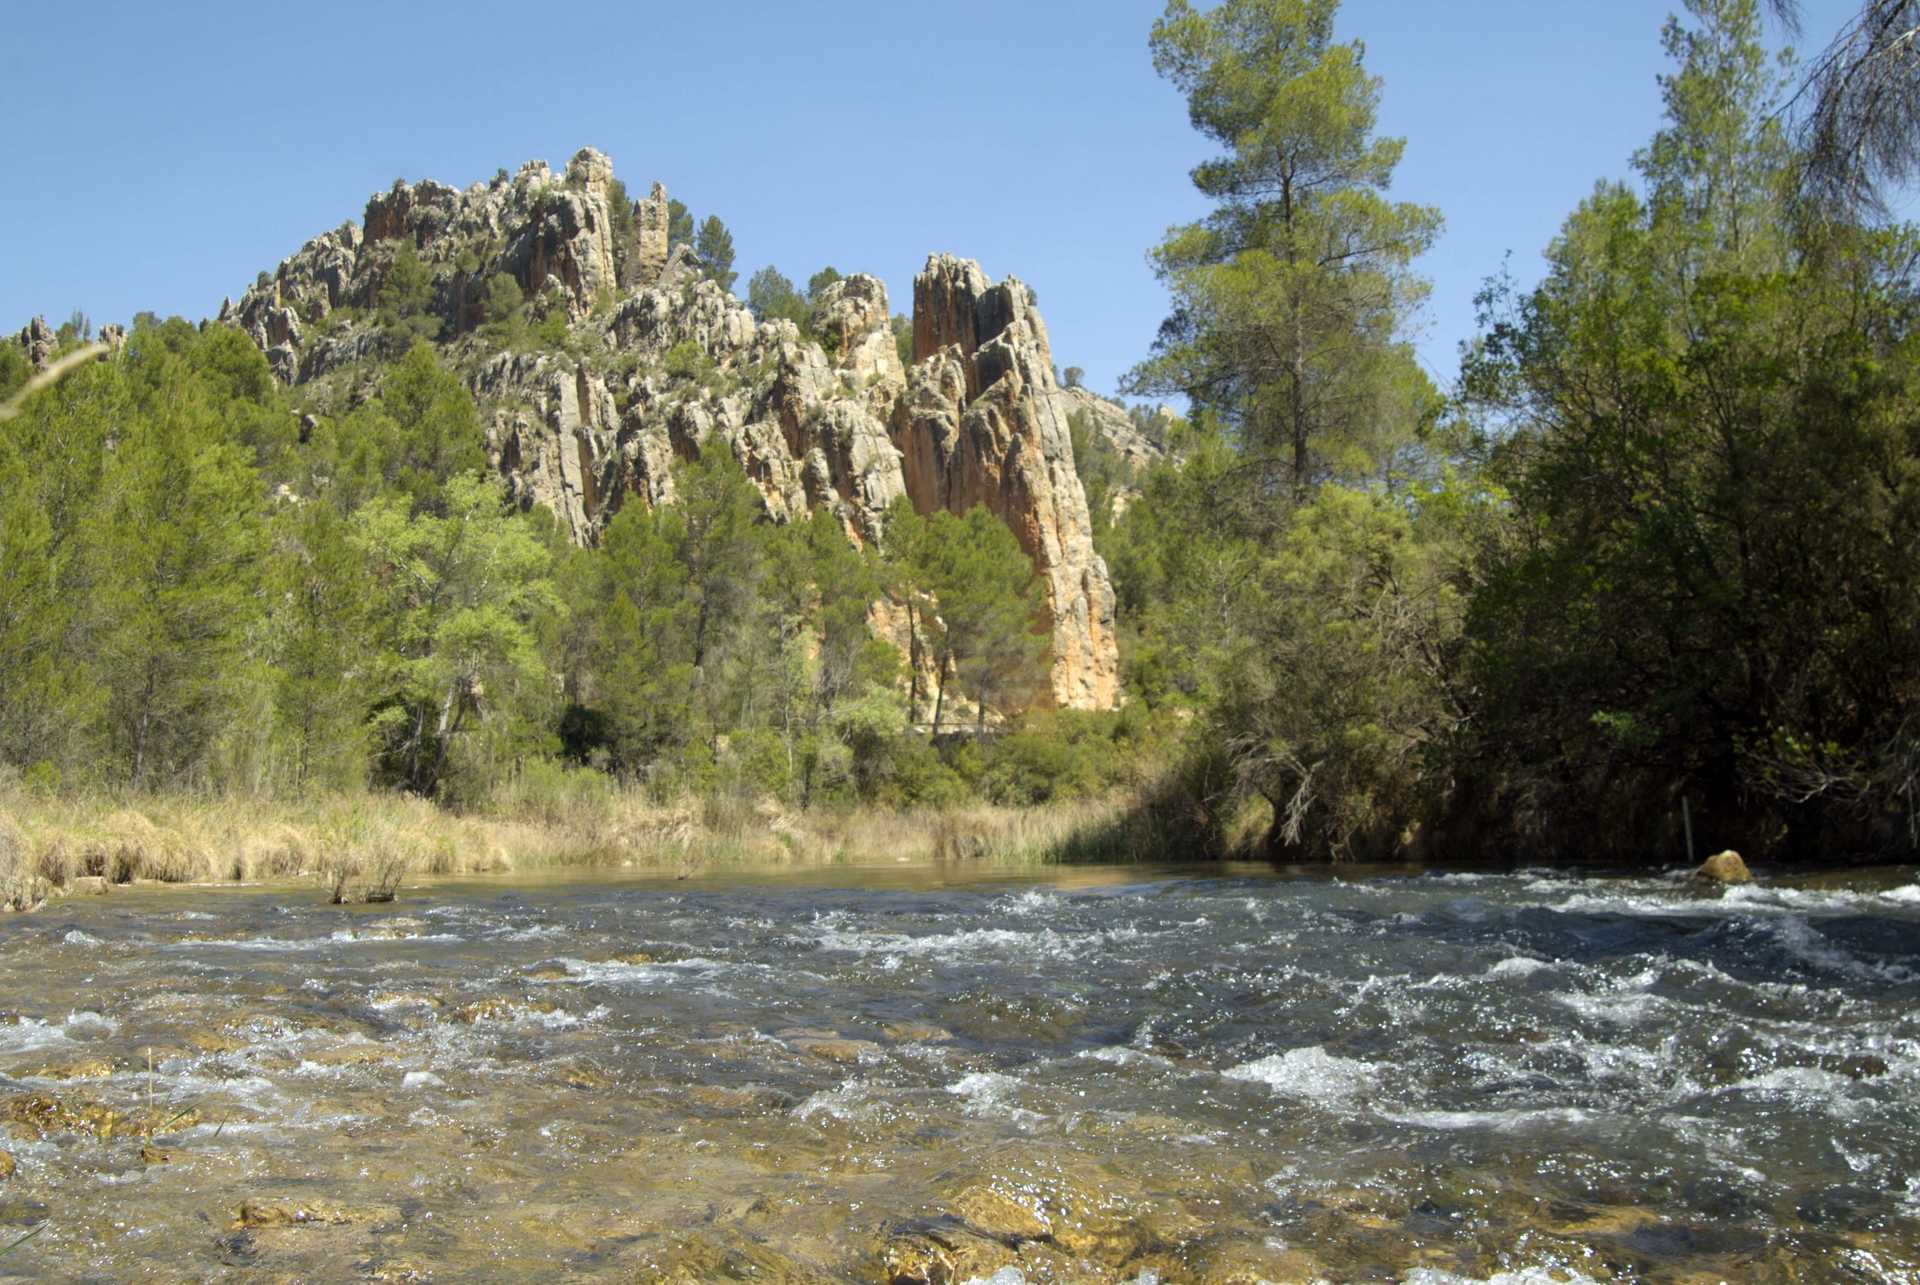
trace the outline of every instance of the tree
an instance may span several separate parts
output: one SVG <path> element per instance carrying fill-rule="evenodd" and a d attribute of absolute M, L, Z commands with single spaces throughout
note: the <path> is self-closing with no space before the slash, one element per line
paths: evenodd
<path fill-rule="evenodd" d="M 455 476 L 477 472 L 485 467 L 484 437 L 472 397 L 458 376 L 441 366 L 432 346 L 420 341 L 387 372 L 378 397 L 356 407 L 317 438 L 312 450 L 321 457 L 328 498 L 346 513 L 377 496 L 398 492 L 406 495 L 415 512 L 438 508 L 442 488 Z"/>
<path fill-rule="evenodd" d="M 817 304 L 823 291 L 829 286 L 843 279 L 842 274 L 830 264 L 811 276 L 807 284 L 807 300 L 812 304 Z"/>
<path fill-rule="evenodd" d="M 756 272 L 750 280 L 748 290 L 748 302 L 757 319 L 763 321 L 782 319 L 794 322 L 805 333 L 809 328 L 811 311 L 806 300 L 797 293 L 791 280 L 770 265 Z"/>
<path fill-rule="evenodd" d="M 1083 386 L 1085 375 L 1084 369 L 1076 366 L 1068 366 L 1064 373 L 1064 386 L 1069 389 L 1075 389 Z"/>
<path fill-rule="evenodd" d="M 434 281 L 432 271 L 420 258 L 411 243 L 402 243 L 395 252 L 375 295 L 376 321 L 381 330 L 389 356 L 398 356 L 417 343 L 438 339 L 443 327 L 442 320 L 434 312 Z"/>
<path fill-rule="evenodd" d="M 104 690 L 106 726 L 117 775 L 137 789 L 181 781 L 202 769 L 230 711 L 227 694 L 240 669 L 247 634 L 258 614 L 257 575 L 264 544 L 259 512 L 261 488 L 248 451 L 231 440 L 226 430 L 227 399 L 157 334 L 136 334 L 128 375 L 135 411 L 102 464 L 98 498 L 81 534 L 92 570 L 90 646 Z"/>
<path fill-rule="evenodd" d="M 1332 39 L 1337 0 L 1228 0 L 1203 13 L 1184 0 L 1172 0 L 1151 33 L 1156 68 L 1187 95 L 1193 126 L 1229 149 L 1195 169 L 1194 182 L 1219 208 L 1203 222 L 1174 229 L 1153 255 L 1157 272 L 1173 294 L 1174 310 L 1161 328 L 1153 356 L 1130 375 L 1129 388 L 1137 393 L 1181 393 L 1217 413 L 1236 432 L 1246 465 L 1242 499 L 1257 515 L 1278 499 L 1302 503 L 1320 478 L 1364 473 L 1417 428 L 1436 400 L 1401 332 L 1427 291 L 1409 264 L 1430 246 L 1441 224 L 1437 211 L 1384 198 L 1404 144 L 1372 137 L 1380 86 L 1361 66 L 1361 46 Z"/>
<path fill-rule="evenodd" d="M 738 274 L 733 271 L 735 254 L 732 236 L 718 216 L 710 216 L 700 224 L 694 247 L 705 265 L 707 275 L 724 290 L 731 290 Z"/>
<path fill-rule="evenodd" d="M 502 485 L 496 478 L 462 474 L 446 483 L 442 514 L 412 513 L 403 499 L 383 496 L 355 515 L 355 538 L 377 575 L 383 597 L 381 637 L 390 658 L 374 724 L 384 741 L 385 768 L 391 780 L 427 798 L 445 796 L 459 747 L 485 726 L 511 730 L 517 702 L 542 700 L 548 675 L 537 640 L 542 619 L 565 611 L 551 579 L 551 554 L 522 517 L 507 511 Z"/>
<path fill-rule="evenodd" d="M 1920 172 L 1920 0 L 1864 0 L 1859 14 L 1840 30 L 1809 70 L 1799 97 L 1809 101 L 1802 118 L 1800 141 L 1804 152 L 1804 177 L 1812 194 L 1838 206 L 1881 210 L 1884 188 L 1905 184 Z M 1799 0 L 1772 0 L 1773 9 L 1796 28 L 1800 7 Z"/>
<path fill-rule="evenodd" d="M 500 272 L 489 276 L 482 304 L 483 320 L 481 331 L 486 337 L 503 346 L 514 346 L 525 338 L 524 291 L 511 274 Z"/>
<path fill-rule="evenodd" d="M 286 784 L 299 791 L 317 781 L 345 789 L 364 783 L 367 768 L 369 699 L 368 682 L 379 674 L 373 635 L 374 582 L 347 520 L 330 504 L 307 502 L 283 508 L 273 525 L 274 546 L 267 571 L 269 652 L 275 672 L 275 707 L 279 735 L 287 758 Z"/>
<path fill-rule="evenodd" d="M 1037 627 L 1043 612 L 1042 591 L 1031 563 L 1004 522 L 980 505 L 961 517 L 942 511 L 923 519 L 898 502 L 890 511 L 886 537 L 897 544 L 896 563 L 905 572 L 895 582 L 910 603 L 920 594 L 930 594 L 937 607 L 937 616 L 921 611 L 916 634 L 926 633 L 937 679 L 931 734 L 939 735 L 950 681 L 974 698 L 979 726 L 983 728 L 993 698 L 1000 695 L 1003 705 L 1023 704 L 1037 686 L 1048 641 Z"/>
<path fill-rule="evenodd" d="M 1453 575 L 1463 546 L 1445 537 L 1444 518 L 1455 507 L 1444 494 L 1413 510 L 1384 496 L 1328 484 L 1292 515 L 1285 536 L 1252 567 L 1252 592 L 1236 599 L 1242 618 L 1226 635 L 1235 641 L 1219 671 L 1219 696 L 1207 719 L 1206 734 L 1218 737 L 1241 788 L 1265 800 L 1272 813 L 1266 843 L 1271 854 L 1384 857 L 1397 849 L 1409 824 L 1423 815 L 1427 748 L 1456 729 L 1462 713 L 1449 685 L 1448 659 L 1460 631 L 1463 603 Z"/>
<path fill-rule="evenodd" d="M 695 223 L 687 206 L 676 198 L 670 198 L 668 209 L 668 237 L 669 251 L 680 245 L 692 246 L 695 239 Z"/>
<path fill-rule="evenodd" d="M 1504 433 L 1492 474 L 1510 491 L 1509 518 L 1489 545 L 1466 629 L 1473 686 L 1481 692 L 1456 771 L 1471 787 L 1461 804 L 1492 818 L 1515 850 L 1677 852 L 1682 799 L 1715 842 L 1808 855 L 1893 841 L 1890 818 L 1911 816 L 1920 759 L 1912 729 L 1920 709 L 1920 545 L 1920 429 L 1911 410 L 1920 372 L 1910 274 L 1920 243 L 1914 230 L 1796 219 L 1790 200 L 1797 163 L 1776 111 L 1782 82 L 1764 55 L 1755 0 L 1689 0 L 1695 25 L 1669 24 L 1665 42 L 1678 67 L 1663 83 L 1668 122 L 1636 162 L 1641 188 L 1603 183 L 1564 225 L 1543 283 L 1526 295 L 1490 291 L 1489 329 L 1463 373 L 1470 398 Z"/>

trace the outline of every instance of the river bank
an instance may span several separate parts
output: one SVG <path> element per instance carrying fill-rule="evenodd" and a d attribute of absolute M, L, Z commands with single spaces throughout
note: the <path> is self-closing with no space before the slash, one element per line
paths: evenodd
<path fill-rule="evenodd" d="M 891 862 L 969 861 L 1000 865 L 1045 864 L 1060 857 L 1074 837 L 1110 826 L 1123 812 L 1122 801 L 1085 801 L 1031 809 L 977 805 L 913 812 L 861 809 L 789 811 L 770 800 L 715 798 L 659 802 L 636 793 L 599 791 L 544 798 L 507 798 L 488 811 L 456 813 L 404 794 L 374 793 L 293 800 L 173 795 L 120 797 L 40 794 L 17 790 L 0 794 L 0 902 L 16 910 L 73 892 L 129 883 L 309 883 L 342 900 L 386 900 L 398 885 L 411 878 L 566 870 L 664 870 Z"/>

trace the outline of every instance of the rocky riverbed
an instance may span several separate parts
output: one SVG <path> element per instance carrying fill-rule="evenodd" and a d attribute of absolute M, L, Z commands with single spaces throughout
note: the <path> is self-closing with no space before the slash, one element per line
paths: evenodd
<path fill-rule="evenodd" d="M 1782 879 L 1705 895 L 1678 877 L 1621 879 L 1546 873 L 1316 876 L 1126 868 L 1009 878 L 901 869 L 623 883 L 467 883 L 408 890 L 397 905 L 347 912 L 301 890 L 123 892 L 0 921 L 0 1239 L 0 1278 L 338 1280 L 1203 1281 L 1915 1281 L 1920 1269 L 1920 890 L 1910 871 L 1855 877 L 1836 887 Z"/>

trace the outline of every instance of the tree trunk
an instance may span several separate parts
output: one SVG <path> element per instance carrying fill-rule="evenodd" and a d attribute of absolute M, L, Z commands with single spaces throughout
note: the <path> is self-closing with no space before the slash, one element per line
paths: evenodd
<path fill-rule="evenodd" d="M 930 734 L 930 742 L 937 738 L 944 702 L 944 692 L 950 666 L 948 657 L 943 656 L 938 674 L 939 682 L 937 689 Z"/>

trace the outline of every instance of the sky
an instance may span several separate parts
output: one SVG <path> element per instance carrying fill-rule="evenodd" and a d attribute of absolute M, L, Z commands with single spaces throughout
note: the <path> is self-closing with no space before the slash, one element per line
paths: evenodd
<path fill-rule="evenodd" d="M 956 252 L 1035 288 L 1059 365 L 1083 367 L 1089 387 L 1109 393 L 1150 348 L 1167 300 L 1145 257 L 1167 228 L 1206 213 L 1187 175 L 1212 149 L 1188 124 L 1183 98 L 1154 74 L 1146 40 L 1162 0 L 977 0 L 963 7 L 880 0 L 728 0 L 712 3 L 575 0 L 550 7 L 492 1 L 306 4 L 92 0 L 87 4 L 19 6 L 0 33 L 0 120 L 7 121 L 9 193 L 0 203 L 0 333 L 83 309 L 96 325 L 146 310 L 201 319 L 315 235 L 361 215 L 368 195 L 403 177 L 467 185 L 539 157 L 559 168 L 584 144 L 606 151 L 631 191 L 662 181 L 699 216 L 718 214 L 734 233 L 740 282 L 769 262 L 801 284 L 823 264 L 882 277 L 897 311 L 911 311 L 912 278 L 931 251 Z M 1379 129 L 1408 142 L 1392 195 L 1440 208 L 1447 231 L 1419 266 L 1434 288 L 1416 338 L 1424 362 L 1444 387 L 1474 326 L 1473 294 L 1507 259 L 1520 282 L 1538 279 L 1541 250 L 1597 179 L 1628 176 L 1631 157 L 1659 125 L 1660 25 L 1679 0 L 1346 0 L 1338 30 L 1364 42 L 1366 66 L 1384 81 Z M 1805 49 L 1816 52 L 1859 0 L 1805 0 Z"/>

